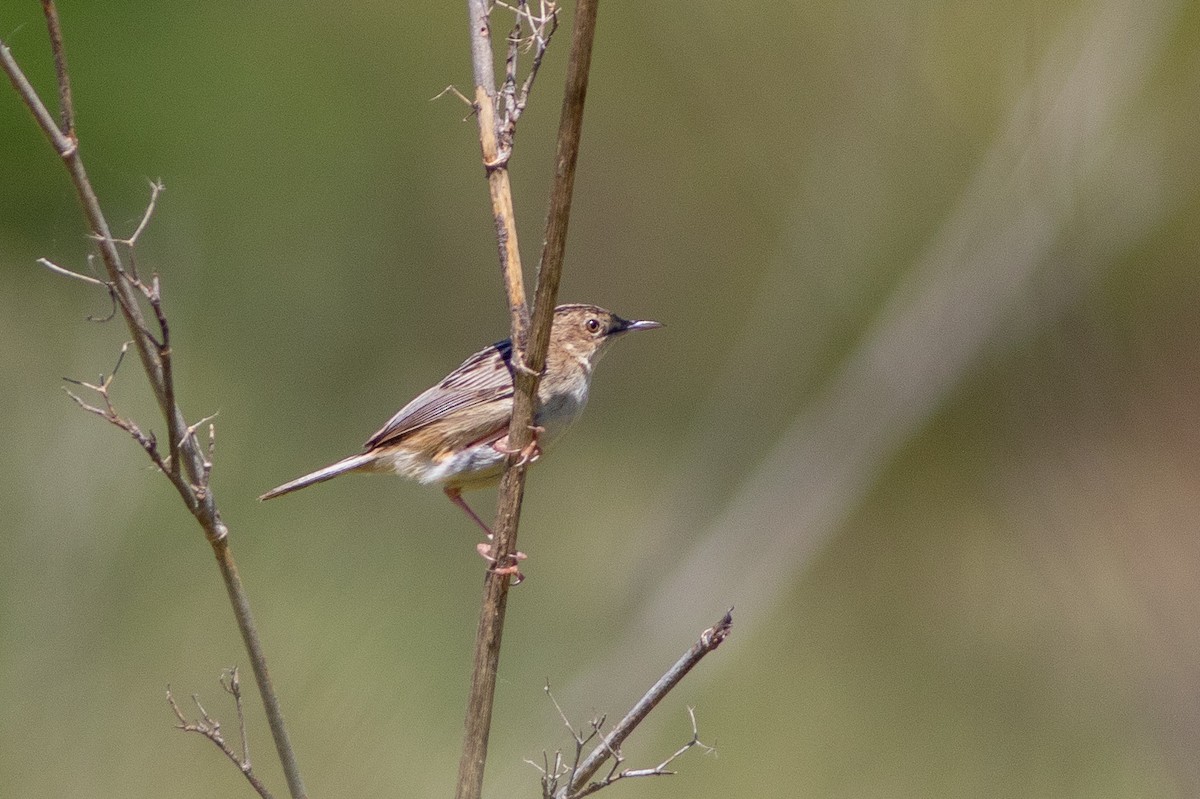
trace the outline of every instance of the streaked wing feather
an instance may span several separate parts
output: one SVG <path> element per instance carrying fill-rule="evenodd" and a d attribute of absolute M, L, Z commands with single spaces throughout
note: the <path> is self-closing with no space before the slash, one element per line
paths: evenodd
<path fill-rule="evenodd" d="M 510 364 L 512 349 L 510 340 L 504 340 L 472 355 L 438 384 L 422 393 L 401 409 L 378 431 L 367 440 L 364 448 L 371 449 L 394 443 L 405 436 L 458 412 L 512 396 L 513 392 Z"/>

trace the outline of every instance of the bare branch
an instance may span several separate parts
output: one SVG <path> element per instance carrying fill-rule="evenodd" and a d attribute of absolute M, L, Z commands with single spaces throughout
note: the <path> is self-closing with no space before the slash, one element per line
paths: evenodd
<path fill-rule="evenodd" d="M 42 0 L 48 23 L 57 72 L 63 119 L 61 130 L 15 60 L 6 44 L 0 40 L 0 66 L 67 168 L 91 234 L 95 240 L 108 277 L 107 284 L 133 338 L 134 345 L 169 432 L 169 466 L 158 452 L 153 436 L 147 436 L 114 411 L 107 397 L 108 384 L 103 380 L 97 385 L 82 384 L 96 392 L 103 388 L 104 408 L 95 407 L 72 395 L 82 407 L 125 429 L 141 444 L 157 467 L 168 476 L 184 503 L 200 525 L 216 557 L 242 639 L 247 650 L 279 758 L 293 799 L 307 796 L 276 692 L 272 685 L 263 648 L 228 540 L 229 534 L 208 484 L 211 464 L 194 435 L 188 436 L 185 418 L 175 399 L 169 333 L 157 275 L 149 285 L 126 271 L 108 223 L 83 164 L 75 136 L 74 117 L 63 42 L 54 0 Z M 152 215 L 162 184 L 152 184 L 152 198 L 141 223 L 124 243 L 132 249 Z M 140 298 L 150 301 L 162 338 L 156 338 L 148 329 Z"/>
<path fill-rule="evenodd" d="M 191 697 L 200 715 L 196 721 L 189 721 L 179 706 L 169 686 L 166 691 L 167 700 L 178 721 L 176 728 L 182 731 L 199 734 L 214 744 L 240 771 L 262 799 L 273 799 L 272 795 L 260 778 L 254 773 L 250 757 L 237 668 L 233 667 L 223 672 L 219 680 L 222 688 L 234 698 L 238 720 L 241 754 L 236 753 L 224 738 L 220 722 L 211 716 L 201 703 L 196 693 Z"/>
<path fill-rule="evenodd" d="M 34 115 L 35 120 L 60 156 L 65 158 L 76 150 L 76 145 L 73 139 L 63 134 L 52 116 L 12 56 L 11 51 L 4 42 L 0 40 L 0 66 L 5 72 L 17 93 Z"/>
<path fill-rule="evenodd" d="M 540 12 L 535 15 L 526 0 L 519 0 L 516 6 L 496 1 L 495 7 L 507 9 L 514 14 L 514 24 L 507 38 L 507 49 L 505 79 L 499 92 L 503 100 L 503 107 L 498 126 L 499 149 L 502 154 L 510 154 L 516 130 L 516 125 L 528 102 L 529 95 L 547 49 L 558 24 L 556 4 L 547 0 L 540 0 Z M 519 53 L 533 49 L 534 54 L 530 68 L 522 81 L 519 72 Z M 523 36 L 523 25 L 527 22 L 530 27 L 529 37 Z"/>
<path fill-rule="evenodd" d="M 575 770 L 570 782 L 557 793 L 557 799 L 576 799 L 589 793 L 588 782 L 605 762 L 612 757 L 615 762 L 613 769 L 602 782 L 615 780 L 621 758 L 619 754 L 623 743 L 649 713 L 683 678 L 698 663 L 709 653 L 717 649 L 730 633 L 732 625 L 732 608 L 716 624 L 702 632 L 698 640 L 651 688 L 601 741 Z M 660 766 L 664 768 L 675 758 L 670 758 Z"/>
<path fill-rule="evenodd" d="M 602 737 L 599 747 L 604 749 L 612 760 L 612 764 L 605 776 L 584 786 L 572 793 L 569 787 L 575 783 L 584 744 L 602 733 L 604 718 L 595 719 L 590 723 L 591 731 L 586 737 L 572 726 L 547 687 L 547 692 L 575 741 L 575 755 L 570 766 L 566 765 L 561 751 L 556 751 L 553 766 L 544 750 L 541 765 L 529 759 L 524 760 L 540 772 L 544 799 L 554 799 L 559 796 L 568 799 L 581 799 L 624 779 L 654 776 L 666 776 L 676 774 L 669 767 L 690 749 L 698 747 L 708 753 L 715 752 L 714 748 L 700 742 L 694 708 L 687 709 L 692 731 L 691 738 L 656 766 L 641 768 L 622 768 L 625 758 L 619 746 L 613 744 L 610 736 Z"/>
<path fill-rule="evenodd" d="M 84 410 L 100 417 L 129 434 L 147 454 L 158 470 L 164 473 L 181 494 L 187 496 L 190 489 L 159 451 L 156 438 L 153 433 L 145 434 L 136 423 L 118 413 L 111 399 L 110 390 L 122 362 L 132 342 L 126 342 L 122 347 L 116 363 L 108 377 L 101 375 L 98 383 L 90 383 L 70 378 L 63 378 L 68 382 L 90 390 L 100 396 L 103 401 L 103 408 L 89 404 L 76 394 L 68 390 L 67 395 Z"/>
<path fill-rule="evenodd" d="M 668 767 L 677 759 L 692 748 L 699 747 L 707 753 L 712 753 L 716 749 L 703 743 L 699 740 L 697 723 L 695 718 L 694 709 L 689 707 L 688 712 L 692 727 L 693 734 L 690 740 L 656 766 L 646 768 L 618 770 L 620 764 L 625 761 L 619 750 L 610 750 L 614 760 L 613 766 L 603 780 L 591 783 L 578 792 L 570 795 L 570 799 L 582 799 L 623 779 L 657 776 L 668 776 L 677 774 Z"/>
<path fill-rule="evenodd" d="M 573 740 L 574 751 L 570 766 L 565 765 L 561 750 L 555 752 L 555 766 L 553 770 L 547 769 L 543 771 L 542 783 L 544 799 L 551 799 L 557 791 L 562 777 L 567 777 L 565 784 L 569 785 L 573 782 L 585 748 L 600 732 L 605 722 L 606 716 L 593 719 L 589 725 L 591 730 L 586 736 L 573 726 L 550 689 L 548 680 L 544 690 L 555 708 Z"/>
<path fill-rule="evenodd" d="M 496 2 L 495 6 L 511 10 L 514 14 L 514 26 L 508 37 L 508 54 L 506 60 L 506 77 L 501 93 L 504 98 L 504 108 L 499 129 L 501 149 L 510 151 L 515 137 L 516 124 L 528 103 L 529 95 L 551 40 L 558 27 L 557 5 L 549 0 L 540 0 L 540 12 L 535 16 L 526 0 L 520 0 L 515 7 L 502 2 Z M 522 49 L 534 51 L 532 63 L 518 90 L 517 85 L 519 80 L 518 55 Z M 522 20 L 529 22 L 531 30 L 529 37 L 522 37 Z"/>
<path fill-rule="evenodd" d="M 43 11 L 47 21 L 48 32 L 55 64 L 60 106 L 61 131 L 69 139 L 75 140 L 75 124 L 73 103 L 61 29 L 56 8 L 52 0 L 42 0 Z"/>

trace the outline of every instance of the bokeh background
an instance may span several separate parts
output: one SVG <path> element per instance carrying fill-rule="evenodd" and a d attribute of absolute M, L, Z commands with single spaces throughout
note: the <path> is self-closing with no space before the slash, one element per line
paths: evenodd
<path fill-rule="evenodd" d="M 511 600 L 486 792 L 493 796 L 538 796 L 537 772 L 522 760 L 570 743 L 542 685 L 547 682 L 575 722 L 622 713 L 702 629 L 735 605 L 735 635 L 673 694 L 626 750 L 631 765 L 651 765 L 689 738 L 688 705 L 716 756 L 685 755 L 680 775 L 612 788 L 612 796 L 1178 797 L 1200 792 L 1200 422 L 1200 270 L 1200 5 L 1176 0 L 1014 1 L 998 3 L 605 4 L 601 13 L 562 297 L 666 322 L 666 330 L 623 341 L 599 369 L 588 414 L 531 476 L 521 533 L 529 578 Z M 192 419 L 218 411 L 215 482 L 312 796 L 446 796 L 452 791 L 481 582 L 474 530 L 440 494 L 386 478 L 353 476 L 262 506 L 259 492 L 351 452 L 398 407 L 482 345 L 506 336 L 506 321 L 474 125 L 457 100 L 429 98 L 469 79 L 465 13 L 459 4 L 62 2 L 84 159 L 117 231 L 132 231 L 156 176 L 167 186 L 137 262 L 161 273 L 175 337 L 181 402 Z M 174 732 L 163 687 L 194 693 L 232 730 L 234 713 L 216 685 L 222 668 L 246 662 L 208 547 L 166 483 L 124 435 L 72 406 L 60 381 L 109 371 L 126 332 L 84 318 L 109 311 L 104 295 L 35 266 L 38 256 L 85 271 L 88 240 L 66 176 L 7 83 L 0 88 L 0 461 L 0 796 L 249 796 L 241 777 L 206 741 Z M 512 169 L 527 261 L 540 238 L 570 15 L 520 125 Z M 54 87 L 39 5 L 33 1 L 0 4 L 0 35 L 49 99 Z M 151 429 L 161 429 L 132 362 L 115 384 L 119 407 Z M 284 794 L 255 697 L 250 737 L 258 771 Z"/>

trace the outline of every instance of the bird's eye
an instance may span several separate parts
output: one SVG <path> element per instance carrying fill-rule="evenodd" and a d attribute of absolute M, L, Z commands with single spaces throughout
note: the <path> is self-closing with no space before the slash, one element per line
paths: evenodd
<path fill-rule="evenodd" d="M 588 331 L 594 333 L 598 332 L 601 328 L 601 324 L 599 320 L 595 318 L 590 318 L 586 321 L 585 325 Z"/>

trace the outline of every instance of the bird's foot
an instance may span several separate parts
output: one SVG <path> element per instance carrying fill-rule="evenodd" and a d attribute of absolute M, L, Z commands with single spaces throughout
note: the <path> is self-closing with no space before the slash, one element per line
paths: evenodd
<path fill-rule="evenodd" d="M 491 565 L 489 571 L 493 574 L 514 576 L 511 585 L 519 585 L 525 578 L 519 568 L 519 563 L 527 558 L 526 554 L 518 551 L 508 556 L 503 560 L 509 561 L 508 565 L 501 566 L 496 558 L 490 554 L 491 545 L 482 541 L 477 546 L 477 552 Z"/>
<path fill-rule="evenodd" d="M 516 466 L 525 466 L 536 462 L 541 455 L 541 448 L 537 437 L 546 431 L 544 427 L 532 424 L 529 428 L 533 434 L 532 440 L 521 449 L 509 448 L 507 435 L 495 442 L 492 446 L 499 452 L 506 455 L 520 455 Z"/>

